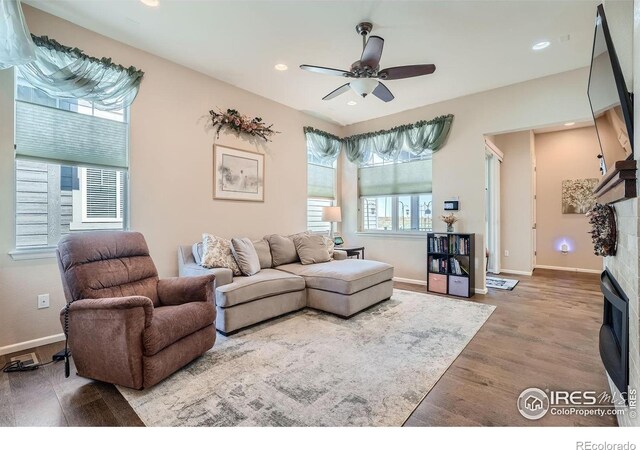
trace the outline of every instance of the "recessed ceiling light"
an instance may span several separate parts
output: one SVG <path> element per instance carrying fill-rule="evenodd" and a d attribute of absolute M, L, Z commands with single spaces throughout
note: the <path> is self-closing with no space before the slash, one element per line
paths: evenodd
<path fill-rule="evenodd" d="M 536 43 L 532 46 L 532 50 L 537 51 L 542 50 L 550 46 L 550 42 L 548 41 L 542 41 L 537 43 Z"/>
<path fill-rule="evenodd" d="M 568 122 L 563 125 L 567 126 L 571 126 L 575 125 L 575 122 Z"/>
<path fill-rule="evenodd" d="M 275 69 L 279 71 L 286 71 L 288 68 L 288 66 L 284 64 L 279 63 L 274 66 Z"/>
<path fill-rule="evenodd" d="M 145 5 L 151 7 L 155 7 L 159 6 L 159 0 L 139 0 Z"/>
<path fill-rule="evenodd" d="M 358 105 L 357 104 L 357 102 L 352 100 L 351 100 L 347 102 L 347 105 L 352 106 Z"/>

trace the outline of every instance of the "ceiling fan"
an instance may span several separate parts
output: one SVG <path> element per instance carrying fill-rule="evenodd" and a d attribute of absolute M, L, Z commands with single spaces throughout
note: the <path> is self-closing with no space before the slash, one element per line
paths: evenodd
<path fill-rule="evenodd" d="M 363 22 L 356 25 L 356 30 L 363 40 L 363 51 L 360 59 L 352 64 L 349 71 L 303 64 L 299 67 L 304 70 L 317 73 L 349 78 L 353 80 L 339 87 L 325 96 L 322 100 L 330 100 L 352 89 L 363 98 L 371 93 L 383 101 L 388 102 L 394 99 L 393 93 L 379 80 L 394 80 L 414 77 L 431 74 L 435 71 L 436 66 L 432 64 L 409 65 L 388 68 L 380 70 L 379 64 L 383 49 L 384 39 L 374 35 L 366 39 L 374 26 L 368 22 Z"/>

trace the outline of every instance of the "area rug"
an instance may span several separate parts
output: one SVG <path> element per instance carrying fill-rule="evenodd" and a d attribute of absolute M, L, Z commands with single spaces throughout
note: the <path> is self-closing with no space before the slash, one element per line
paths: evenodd
<path fill-rule="evenodd" d="M 519 282 L 519 280 L 502 278 L 496 277 L 492 277 L 486 276 L 486 284 L 487 288 L 491 288 L 505 290 L 512 290 Z"/>
<path fill-rule="evenodd" d="M 153 388 L 142 391 L 118 388 L 146 426 L 401 426 L 490 316 L 495 306 L 395 289 L 392 298 L 347 320 L 312 310 L 304 310 L 227 337 L 219 336 L 214 348 L 197 360 Z"/>

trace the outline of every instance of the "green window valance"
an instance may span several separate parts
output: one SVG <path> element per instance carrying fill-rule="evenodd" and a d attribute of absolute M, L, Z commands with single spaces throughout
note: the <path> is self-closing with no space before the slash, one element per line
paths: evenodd
<path fill-rule="evenodd" d="M 346 156 L 352 162 L 361 164 L 368 161 L 373 153 L 385 160 L 394 160 L 402 150 L 406 150 L 415 155 L 421 155 L 427 151 L 436 152 L 442 148 L 448 136 L 453 119 L 453 115 L 446 115 L 427 121 L 422 121 L 412 124 L 399 126 L 391 129 L 351 136 L 344 138 Z"/>
<path fill-rule="evenodd" d="M 413 124 L 402 125 L 391 129 L 355 135 L 342 138 L 310 127 L 305 127 L 304 131 L 307 139 L 307 146 L 309 151 L 322 160 L 335 161 L 343 145 L 348 159 L 352 162 L 360 164 L 365 163 L 375 154 L 385 160 L 395 160 L 402 151 L 407 151 L 414 155 L 421 155 L 427 152 L 436 152 L 442 148 L 448 137 L 454 115 L 444 115 L 428 121 L 420 121 Z"/>
<path fill-rule="evenodd" d="M 86 55 L 79 49 L 65 46 L 46 36 L 39 37 L 31 34 L 35 49 L 35 60 L 19 66 L 18 70 L 21 76 L 33 86 L 54 98 L 65 99 L 82 99 L 93 103 L 97 109 L 106 110 L 120 110 L 130 105 L 137 95 L 144 73 L 132 66 L 127 68 L 112 62 L 110 58 L 97 58 Z"/>

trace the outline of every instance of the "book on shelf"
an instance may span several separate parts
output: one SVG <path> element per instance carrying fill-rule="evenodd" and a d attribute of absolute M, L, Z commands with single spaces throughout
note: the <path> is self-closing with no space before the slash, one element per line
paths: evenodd
<path fill-rule="evenodd" d="M 448 236 L 431 236 L 428 241 L 429 253 L 447 253 L 449 246 L 449 241 Z"/>
<path fill-rule="evenodd" d="M 470 238 L 463 236 L 451 236 L 449 244 L 449 253 L 457 255 L 469 255 L 470 250 L 469 246 L 470 242 Z"/>
<path fill-rule="evenodd" d="M 461 264 L 460 261 L 453 257 L 449 260 L 450 274 L 457 275 L 467 275 L 468 277 L 469 273 L 468 268 L 463 265 L 465 264 Z"/>
<path fill-rule="evenodd" d="M 437 273 L 447 273 L 447 260 L 444 258 L 432 258 L 430 261 L 430 272 Z"/>

